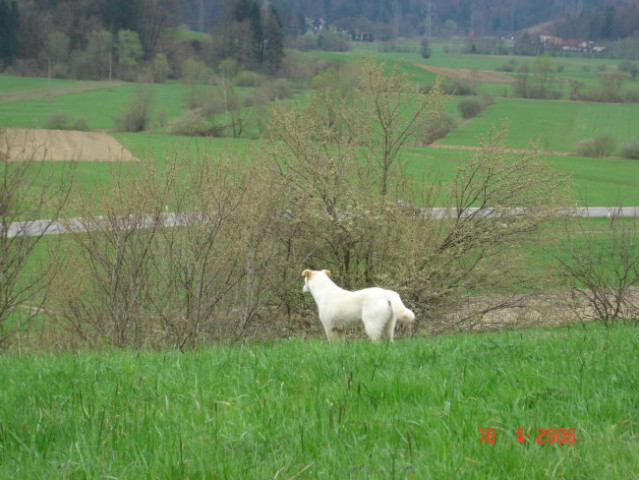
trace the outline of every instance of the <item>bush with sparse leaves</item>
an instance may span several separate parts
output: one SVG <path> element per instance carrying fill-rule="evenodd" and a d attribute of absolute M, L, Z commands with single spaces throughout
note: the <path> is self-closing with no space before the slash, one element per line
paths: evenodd
<path fill-rule="evenodd" d="M 480 99 L 476 97 L 472 97 L 468 98 L 464 98 L 458 105 L 458 109 L 464 119 L 469 119 L 474 117 L 478 115 L 483 109 L 483 105 Z"/>
<path fill-rule="evenodd" d="M 635 140 L 624 144 L 621 148 L 621 156 L 625 158 L 632 159 L 639 159 L 639 140 Z"/>
<path fill-rule="evenodd" d="M 577 145 L 576 150 L 576 155 L 587 157 L 603 157 L 610 156 L 614 150 L 614 140 L 608 135 L 600 136 L 581 140 Z"/>
<path fill-rule="evenodd" d="M 150 122 L 150 114 L 154 96 L 153 90 L 147 87 L 139 87 L 136 91 L 131 101 L 126 105 L 125 109 L 117 114 L 113 119 L 115 124 L 118 129 L 129 132 L 137 132 L 146 130 Z"/>
<path fill-rule="evenodd" d="M 222 133 L 220 128 L 215 125 L 212 121 L 203 116 L 201 110 L 188 110 L 178 117 L 171 121 L 169 128 L 170 132 L 175 135 L 196 136 L 218 136 Z"/>

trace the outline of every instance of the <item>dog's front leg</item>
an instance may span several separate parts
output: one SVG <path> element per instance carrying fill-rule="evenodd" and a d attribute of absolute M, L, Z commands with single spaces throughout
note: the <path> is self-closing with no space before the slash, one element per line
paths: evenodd
<path fill-rule="evenodd" d="M 343 340 L 344 336 L 344 329 L 339 327 L 326 327 L 325 325 L 325 330 L 327 338 L 329 342 L 335 342 L 333 341 Z"/>

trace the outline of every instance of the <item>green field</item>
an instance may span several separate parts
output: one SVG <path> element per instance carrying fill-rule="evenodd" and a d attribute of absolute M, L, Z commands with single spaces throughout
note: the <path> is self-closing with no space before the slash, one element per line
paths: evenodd
<path fill-rule="evenodd" d="M 551 154 L 540 157 L 548 164 L 572 176 L 575 186 L 574 199 L 592 205 L 639 204 L 639 164 L 635 161 L 612 158 L 596 159 L 553 155 L 552 152 L 571 153 L 580 140 L 608 134 L 615 140 L 617 153 L 626 142 L 636 141 L 639 130 L 639 105 L 514 99 L 499 96 L 505 84 L 482 84 L 480 90 L 493 90 L 495 103 L 475 118 L 465 122 L 438 143 L 448 146 L 477 146 L 481 135 L 506 122 L 510 131 L 505 146 L 513 148 L 527 148 L 534 144 Z M 42 127 L 52 115 L 65 114 L 71 123 L 83 119 L 90 129 L 112 131 L 115 127 L 114 118 L 136 94 L 139 85 L 125 84 L 108 88 L 0 103 L 0 127 Z M 243 154 L 254 149 L 245 147 L 245 140 L 177 137 L 168 135 L 166 124 L 185 110 L 185 99 L 189 86 L 173 81 L 165 84 L 145 85 L 155 93 L 150 132 L 136 134 L 114 133 L 116 137 L 137 156 L 160 162 L 177 152 L 223 154 Z M 457 168 L 467 161 L 470 153 L 460 149 L 449 151 L 427 148 L 412 147 L 405 152 L 410 175 L 428 182 L 451 179 Z M 431 83 L 435 75 L 416 66 L 425 61 L 416 53 L 382 53 L 370 45 L 360 45 L 349 53 L 314 52 L 302 55 L 328 60 L 359 61 L 372 55 L 391 64 L 397 64 L 419 84 Z M 535 58 L 445 53 L 443 45 L 434 45 L 434 55 L 426 63 L 451 68 L 493 70 L 509 60 L 533 62 Z M 81 82 L 0 76 L 0 96 L 14 92 L 67 88 L 90 83 Z M 562 76 L 590 82 L 598 76 L 596 65 L 606 63 L 609 71 L 616 68 L 615 62 L 592 59 L 556 58 L 554 62 L 563 64 Z M 112 166 L 108 164 L 81 164 L 75 170 L 80 190 L 89 189 L 108 180 Z M 258 112 L 246 110 L 246 135 L 253 140 L 259 136 Z M 456 115 L 460 97 L 450 97 L 446 111 Z M 251 90 L 241 88 L 238 92 L 242 98 Z"/>
<path fill-rule="evenodd" d="M 534 144 L 546 151 L 574 152 L 578 141 L 607 134 L 620 146 L 627 142 L 639 139 L 639 104 L 622 104 L 513 99 L 509 98 L 497 98 L 494 103 L 478 116 L 464 123 L 439 143 L 451 145 L 477 145 L 479 136 L 494 126 L 507 122 L 510 134 L 506 146 L 516 148 L 528 148 Z"/>
<path fill-rule="evenodd" d="M 377 345 L 362 341 L 333 345 L 320 341 L 289 340 L 260 345 L 218 346 L 186 353 L 117 351 L 56 355 L 0 356 L 0 478 L 316 478 L 339 479 L 448 478 L 583 478 L 632 479 L 639 470 L 639 411 L 637 405 L 639 358 L 639 339 L 634 326 L 619 324 L 608 330 L 595 326 L 417 339 Z M 574 429 L 576 441 L 570 444 L 548 433 L 536 443 L 537 436 L 547 429 Z M 516 433 L 521 427 L 526 440 L 520 445 Z"/>
<path fill-rule="evenodd" d="M 111 130 L 115 128 L 113 117 L 124 109 L 127 104 L 135 96 L 139 86 L 135 84 L 126 84 L 112 88 L 105 88 L 98 90 L 73 94 L 39 98 L 14 102 L 0 103 L 0 126 L 9 127 L 42 128 L 50 116 L 54 114 L 64 113 L 73 121 L 81 118 L 85 120 L 90 130 Z M 168 119 L 176 116 L 183 111 L 184 97 L 187 87 L 181 84 L 174 84 L 157 84 L 146 87 L 152 89 L 156 100 L 154 113 L 156 117 L 161 110 Z"/>

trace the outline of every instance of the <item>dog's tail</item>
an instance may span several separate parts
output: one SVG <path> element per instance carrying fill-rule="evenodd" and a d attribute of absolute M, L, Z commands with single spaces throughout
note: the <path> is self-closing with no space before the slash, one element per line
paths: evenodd
<path fill-rule="evenodd" d="M 390 304 L 392 312 L 397 319 L 401 321 L 408 322 L 412 322 L 415 320 L 415 316 L 414 312 L 407 308 L 403 303 L 400 297 L 396 292 L 387 290 L 387 298 Z"/>

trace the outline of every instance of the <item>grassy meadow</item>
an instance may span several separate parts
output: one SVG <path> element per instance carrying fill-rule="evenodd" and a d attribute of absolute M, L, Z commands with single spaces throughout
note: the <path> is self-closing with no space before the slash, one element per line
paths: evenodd
<path fill-rule="evenodd" d="M 599 325 L 410 339 L 390 344 L 351 343 L 331 345 L 319 340 L 285 340 L 274 343 L 211 347 L 186 353 L 117 351 L 73 354 L 0 356 L 0 478 L 324 478 L 331 479 L 454 478 L 586 478 L 633 479 L 639 471 L 639 410 L 636 402 L 639 385 L 639 338 L 633 325 L 618 324 L 606 330 Z M 574 429 L 574 443 L 549 431 Z M 523 429 L 524 441 L 519 443 L 517 429 Z"/>

